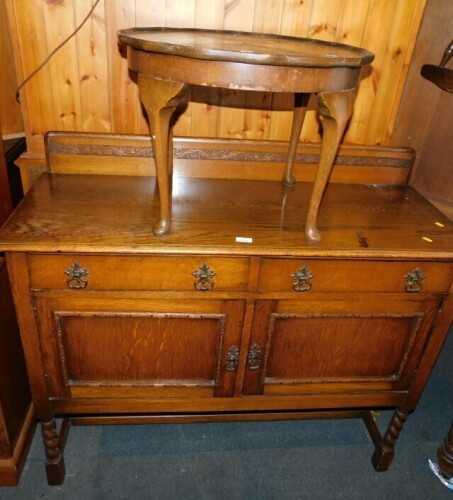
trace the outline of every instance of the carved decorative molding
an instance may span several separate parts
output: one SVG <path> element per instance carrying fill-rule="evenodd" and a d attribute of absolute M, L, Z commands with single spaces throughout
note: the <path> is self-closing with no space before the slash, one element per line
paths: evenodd
<path fill-rule="evenodd" d="M 153 151 L 151 147 L 116 145 L 109 145 L 77 143 L 55 143 L 49 142 L 47 145 L 47 150 L 49 154 L 63 154 L 72 155 L 76 154 L 83 155 L 106 156 L 144 157 L 154 157 Z"/>
<path fill-rule="evenodd" d="M 241 149 L 199 148 L 189 147 L 185 148 L 175 147 L 173 150 L 174 158 L 182 160 L 233 161 L 240 162 L 285 163 L 287 153 L 280 151 L 268 151 L 264 149 L 259 151 L 249 151 Z M 99 144 L 48 142 L 47 147 L 48 154 L 107 156 L 134 157 L 143 157 L 154 158 L 152 146 L 105 145 Z M 410 168 L 412 160 L 407 158 L 403 158 L 372 156 L 337 155 L 335 165 L 400 168 Z M 295 163 L 315 165 L 319 164 L 319 154 L 298 153 L 295 157 Z"/>

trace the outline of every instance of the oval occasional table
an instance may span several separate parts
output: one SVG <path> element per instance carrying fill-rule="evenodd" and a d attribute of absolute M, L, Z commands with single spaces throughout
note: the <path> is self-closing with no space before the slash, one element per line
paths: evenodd
<path fill-rule="evenodd" d="M 321 240 L 316 224 L 319 207 L 342 135 L 352 112 L 355 94 L 360 79 L 361 67 L 374 59 L 374 55 L 366 50 L 341 44 L 285 36 L 225 31 L 167 28 L 135 28 L 118 31 L 119 42 L 127 46 L 128 67 L 138 74 L 137 80 L 141 100 L 148 113 L 151 137 L 154 151 L 160 200 L 160 219 L 152 230 L 157 237 L 169 233 L 171 221 L 171 199 L 169 178 L 172 172 L 172 147 L 171 116 L 191 85 L 197 85 L 247 91 L 286 92 L 295 94 L 295 106 L 286 167 L 283 182 L 287 187 L 293 185 L 292 165 L 305 114 L 308 97 L 314 92 L 317 96 L 323 128 L 323 135 L 320 160 L 310 200 L 305 229 L 307 241 L 314 244 Z"/>

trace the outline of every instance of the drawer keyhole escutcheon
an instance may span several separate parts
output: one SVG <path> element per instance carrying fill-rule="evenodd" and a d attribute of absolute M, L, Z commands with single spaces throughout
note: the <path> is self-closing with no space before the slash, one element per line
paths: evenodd
<path fill-rule="evenodd" d="M 69 288 L 74 289 L 85 289 L 89 282 L 85 279 L 89 273 L 88 269 L 83 268 L 81 264 L 76 261 L 64 272 L 70 278 L 66 282 Z"/>
<path fill-rule="evenodd" d="M 314 276 L 309 270 L 307 266 L 302 267 L 296 272 L 290 275 L 293 279 L 292 287 L 295 292 L 304 292 L 310 290 L 312 286 L 311 280 Z"/>
<path fill-rule="evenodd" d="M 406 282 L 405 291 L 409 293 L 417 293 L 421 291 L 423 287 L 422 281 L 425 279 L 425 276 L 421 269 L 417 267 L 409 273 L 404 276 Z"/>
<path fill-rule="evenodd" d="M 238 346 L 234 345 L 232 346 L 231 346 L 227 353 L 225 361 L 225 371 L 232 372 L 233 372 L 237 371 L 239 359 L 239 351 L 240 353 Z"/>
<path fill-rule="evenodd" d="M 207 266 L 204 262 L 199 268 L 191 274 L 197 279 L 194 283 L 195 289 L 199 291 L 208 291 L 213 289 L 214 285 L 213 277 L 217 274 Z"/>
<path fill-rule="evenodd" d="M 261 348 L 258 343 L 254 343 L 250 348 L 247 358 L 247 365 L 249 370 L 254 371 L 258 370 L 261 366 L 262 354 Z"/>

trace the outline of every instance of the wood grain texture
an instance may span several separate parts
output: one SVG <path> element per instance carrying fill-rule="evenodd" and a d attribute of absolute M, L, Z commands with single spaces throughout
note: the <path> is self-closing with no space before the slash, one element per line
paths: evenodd
<path fill-rule="evenodd" d="M 306 244 L 301 221 L 308 208 L 309 185 L 298 183 L 290 190 L 272 182 L 193 179 L 173 179 L 174 232 L 157 239 L 150 232 L 158 211 L 155 178 L 145 183 L 143 177 L 44 174 L 0 232 L 0 249 L 6 249 L 36 410 L 42 425 L 49 483 L 63 482 L 62 451 L 54 423 L 54 412 L 68 416 L 79 414 L 102 415 L 101 422 L 126 421 L 128 415 L 144 423 L 159 414 L 173 413 L 177 421 L 191 412 L 194 421 L 210 412 L 245 413 L 299 411 L 327 416 L 323 409 L 338 410 L 341 417 L 355 408 L 398 407 L 383 437 L 366 417 L 375 447 L 373 463 L 377 470 L 385 470 L 393 459 L 395 444 L 409 412 L 414 409 L 450 327 L 452 315 L 451 286 L 453 275 L 452 224 L 411 188 L 331 184 L 327 190 L 320 220 L 324 237 L 319 246 Z M 311 271 L 307 281 L 299 267 Z M 201 279 L 201 269 L 210 279 Z"/>
<path fill-rule="evenodd" d="M 292 242 L 298 238 L 291 219 L 308 207 L 304 197 L 279 200 L 283 189 L 270 183 L 242 183 L 185 180 L 183 186 L 174 185 L 178 220 L 188 222 L 174 234 L 142 243 L 144 219 L 139 207 L 149 209 L 152 192 L 139 177 L 103 178 L 102 193 L 92 177 L 53 174 L 43 176 L 0 234 L 0 247 L 14 251 L 7 255 L 23 325 L 29 327 L 30 301 L 38 318 L 41 352 L 36 350 L 36 333 L 24 328 L 35 402 L 42 420 L 49 481 L 63 481 L 63 472 L 50 458 L 62 459 L 50 411 L 66 414 L 89 413 L 92 424 L 96 414 L 133 414 L 133 421 L 143 423 L 172 412 L 176 421 L 192 413 L 193 422 L 208 412 L 245 412 L 270 411 L 307 410 L 315 417 L 314 410 L 338 409 L 344 417 L 343 409 L 399 406 L 383 438 L 368 420 L 376 450 L 372 464 L 380 471 L 389 467 L 398 435 L 410 409 L 416 404 L 451 322 L 451 301 L 442 309 L 451 287 L 452 274 L 451 225 L 438 226 L 438 216 L 423 199 L 409 189 L 379 189 L 362 186 L 333 186 L 324 205 L 330 213 L 324 223 L 329 236 L 352 221 L 358 249 L 353 248 L 354 237 L 329 238 L 328 248 L 300 246 L 293 255 Z M 203 252 L 206 263 L 214 265 L 218 277 L 234 278 L 229 290 L 220 286 L 200 295 L 191 289 L 190 270 Z M 90 267 L 89 283 L 84 290 L 64 290 L 62 270 L 74 257 Z M 291 272 L 302 263 L 313 271 L 313 289 L 290 290 Z M 407 287 L 406 269 L 423 268 L 428 285 L 411 294 Z M 430 229 L 433 224 L 440 233 L 431 233 L 429 250 L 422 251 L 411 239 Z M 234 244 L 232 234 L 253 234 L 249 248 Z M 79 228 L 67 223 L 77 199 Z M 29 289 L 26 300 L 19 296 L 18 280 Z M 46 374 L 47 402 L 43 390 L 39 371 Z M 115 422 L 115 415 L 102 415 L 100 422 Z M 85 255 L 77 252 L 89 240 Z M 134 240 L 128 251 L 126 239 Z"/>
<path fill-rule="evenodd" d="M 15 100 L 15 93 L 17 85 L 12 48 L 12 43 L 9 31 L 7 28 L 5 1 L 0 0 L 0 60 L 3 72 L 0 81 L 0 114 L 2 125 L 2 132 L 5 137 L 14 134 L 22 133 L 24 129 L 19 105 Z"/>
<path fill-rule="evenodd" d="M 55 173 L 91 173 L 99 175 L 138 175 L 149 176 L 155 174 L 154 156 L 150 136 L 127 136 L 115 134 L 105 134 L 52 132 L 46 135 L 46 157 L 48 170 Z M 231 141 L 233 140 L 175 138 L 173 152 L 175 167 L 174 175 L 181 177 L 228 178 L 266 180 L 278 180 L 282 178 L 282 171 L 287 155 L 287 143 L 272 141 Z M 335 160 L 331 181 L 342 183 L 355 183 L 393 185 L 404 185 L 407 181 L 414 155 L 412 150 L 404 148 L 371 148 L 360 146 L 341 146 Z M 296 179 L 300 181 L 313 181 L 320 154 L 320 146 L 315 144 L 299 144 L 294 158 Z"/>
<path fill-rule="evenodd" d="M 12 486 L 18 484 L 34 431 L 33 410 L 22 348 L 20 340 L 20 336 L 4 257 L 0 256 L 0 486 Z"/>
<path fill-rule="evenodd" d="M 47 161 L 41 154 L 24 153 L 16 162 L 20 170 L 24 192 L 28 191 L 42 172 L 48 169 L 57 173 L 71 173 L 109 175 L 155 175 L 155 169 L 150 136 L 128 136 L 115 134 L 71 133 L 54 132 L 48 135 Z M 282 180 L 289 143 L 275 141 L 248 141 L 225 139 L 204 139 L 174 138 L 174 175 L 181 177 L 223 178 L 251 180 Z M 406 185 L 415 153 L 409 148 L 399 148 L 369 147 L 353 145 L 342 145 L 337 155 L 329 182 L 341 183 L 391 185 Z M 293 171 L 297 181 L 313 182 L 319 160 L 320 144 L 298 143 Z"/>
<path fill-rule="evenodd" d="M 437 259 L 451 258 L 451 239 L 452 223 L 411 188 L 336 184 L 329 185 L 317 220 L 324 239 L 315 247 L 305 242 L 303 233 L 311 184 L 302 182 L 289 189 L 282 187 L 279 182 L 199 179 L 180 178 L 173 181 L 173 231 L 163 238 L 153 237 L 151 227 L 157 218 L 159 209 L 154 177 L 145 183 L 141 177 L 132 177 L 43 174 L 7 227 L 0 231 L 3 249 L 16 251 L 25 248 L 38 251 L 42 249 L 78 252 L 108 251 L 112 246 L 125 253 L 177 253 L 204 255 L 215 249 L 224 255 L 277 255 L 283 251 L 286 255 L 322 256 L 339 257 L 347 251 L 348 255 L 367 259 L 371 257 L 384 259 L 397 256 L 403 259 L 421 259 L 435 255 Z M 234 241 L 236 236 L 251 237 L 253 241 L 250 245 Z M 78 228 L 74 218 L 74 210 L 84 221 L 83 227 Z M 94 197 L 98 201 L 95 208 L 88 201 Z M 100 196 L 100 187 L 106 195 Z"/>
<path fill-rule="evenodd" d="M 49 52 L 45 30 L 44 15 L 41 2 L 15 2 L 11 0 L 5 0 L 6 4 L 10 30 L 13 42 L 13 49 L 15 53 L 16 72 L 18 81 L 21 82 L 30 75 L 47 56 Z M 43 68 L 29 84 L 26 92 L 21 93 L 21 104 L 28 149 L 32 151 L 39 147 L 41 131 L 56 128 L 56 117 L 62 112 L 55 109 L 52 87 L 52 80 L 49 66 Z"/>
<path fill-rule="evenodd" d="M 451 159 L 453 155 L 453 144 L 451 138 L 451 122 L 453 111 L 453 96 L 422 77 L 419 72 L 424 64 L 439 64 L 445 49 L 451 41 L 453 29 L 453 3 L 437 0 L 430 0 L 427 4 L 422 24 L 417 39 L 412 63 L 408 75 L 407 84 L 404 91 L 396 120 L 393 134 L 389 144 L 406 143 L 415 149 L 417 153 L 410 182 L 417 190 L 439 202 L 443 202 L 450 211 L 453 204 L 453 186 L 451 172 Z M 452 60 L 446 66 L 452 68 Z"/>
<path fill-rule="evenodd" d="M 0 253 L 0 486 L 11 486 L 17 484 L 27 455 L 34 428 L 32 420 L 33 412 L 24 359 L 17 320 L 4 256 Z M 0 126 L 0 226 L 6 220 L 13 210 L 9 187 L 5 154 Z"/>
<path fill-rule="evenodd" d="M 22 93 L 22 108 L 29 152 L 42 154 L 44 133 L 60 124 L 63 117 L 66 125 L 79 116 L 78 102 L 82 111 L 82 126 L 76 130 L 114 131 L 120 133 L 145 133 L 147 128 L 134 83 L 126 69 L 124 54 L 117 48 L 116 31 L 120 28 L 139 26 L 193 27 L 275 33 L 352 43 L 378 54 L 370 74 L 364 74 L 358 97 L 358 102 L 344 141 L 359 144 L 381 144 L 390 137 L 397 112 L 425 0 L 400 1 L 395 12 L 394 2 L 384 0 L 340 1 L 248 0 L 175 0 L 158 2 L 113 0 L 101 2 L 74 42 L 56 56 L 53 62 L 31 81 Z M 183 109 L 175 130 L 176 135 L 258 139 L 258 138 L 289 140 L 290 122 L 287 97 L 253 96 L 237 91 L 202 91 L 194 88 L 189 106 Z M 54 48 L 58 32 L 78 23 L 91 6 L 91 1 L 50 3 L 31 0 L 24 9 L 23 4 L 6 0 L 18 78 L 23 78 Z M 312 101 L 301 136 L 302 141 L 319 141 L 319 124 Z M 79 66 L 79 82 L 74 84 L 74 96 L 69 97 L 67 81 L 62 77 L 75 66 Z M 29 44 L 29 33 L 33 33 L 37 43 Z M 60 27 L 53 26 L 58 17 Z"/>
<path fill-rule="evenodd" d="M 55 64 L 55 59 L 49 65 L 51 76 L 52 84 L 61 90 L 53 95 L 56 108 L 61 112 L 56 117 L 56 127 L 60 130 L 71 130 L 83 128 L 82 104 L 80 90 L 80 82 L 77 57 L 77 41 L 73 38 L 61 49 L 62 53 L 60 57 L 64 58 L 68 62 L 64 65 Z M 76 26 L 76 21 L 74 14 L 70 17 L 64 6 L 74 9 L 74 2 L 70 1 L 65 4 L 56 2 L 43 4 L 44 21 L 46 32 L 46 36 L 51 46 L 56 46 L 73 32 Z"/>
<path fill-rule="evenodd" d="M 178 28 L 133 28 L 118 31 L 118 41 L 128 47 L 127 56 L 129 68 L 136 73 L 140 97 L 148 115 L 155 160 L 161 215 L 153 230 L 154 234 L 162 236 L 169 232 L 171 224 L 171 199 L 168 195 L 168 180 L 173 171 L 172 116 L 192 85 L 253 91 L 249 99 L 259 100 L 258 108 L 262 108 L 273 92 L 295 93 L 295 108 L 286 172 L 283 185 L 293 186 L 292 166 L 302 127 L 308 101 L 307 94 L 316 92 L 323 129 L 321 154 L 307 216 L 305 233 L 309 241 L 316 244 L 321 239 L 316 223 L 318 210 L 344 130 L 351 115 L 362 67 L 372 62 L 374 55 L 364 49 L 331 42 L 277 35 L 218 30 L 206 30 Z"/>
<path fill-rule="evenodd" d="M 2 225 L 12 211 L 13 207 L 9 184 L 9 181 L 3 141 L 1 138 L 2 127 L 0 122 L 0 225 Z"/>

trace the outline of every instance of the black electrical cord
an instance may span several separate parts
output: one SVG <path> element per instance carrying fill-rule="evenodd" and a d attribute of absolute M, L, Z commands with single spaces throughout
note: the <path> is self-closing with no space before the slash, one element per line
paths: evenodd
<path fill-rule="evenodd" d="M 79 26 L 62 42 L 53 50 L 39 66 L 17 87 L 15 97 L 17 102 L 20 103 L 20 90 L 41 70 L 50 60 L 70 39 L 77 34 L 80 29 L 82 28 L 89 18 L 98 4 L 99 4 L 100 0 L 96 0 L 95 2 L 86 16 Z"/>

